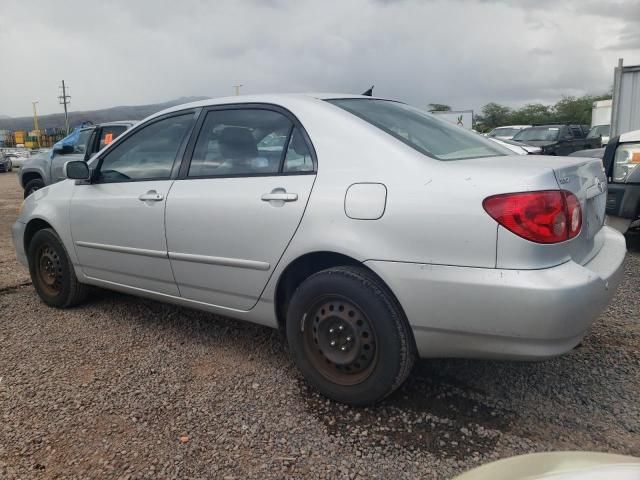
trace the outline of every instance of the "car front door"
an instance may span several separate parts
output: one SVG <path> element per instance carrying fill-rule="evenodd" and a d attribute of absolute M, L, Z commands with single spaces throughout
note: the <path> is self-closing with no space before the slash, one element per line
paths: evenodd
<path fill-rule="evenodd" d="M 286 111 L 262 106 L 228 107 L 211 109 L 201 120 L 199 134 L 189 146 L 190 164 L 185 164 L 168 197 L 166 216 L 168 253 L 181 296 L 189 299 L 239 310 L 249 310 L 255 305 L 270 276 L 299 225 L 315 179 L 315 159 L 310 141 L 302 126 Z"/>
<path fill-rule="evenodd" d="M 164 221 L 166 199 L 191 130 L 195 122 L 195 111 L 179 113 L 153 120 L 115 144 L 97 159 L 91 162 L 92 167 L 96 165 L 90 185 L 75 185 L 70 207 L 72 237 L 81 268 L 87 276 L 103 281 L 171 295 L 178 295 L 167 254 Z"/>

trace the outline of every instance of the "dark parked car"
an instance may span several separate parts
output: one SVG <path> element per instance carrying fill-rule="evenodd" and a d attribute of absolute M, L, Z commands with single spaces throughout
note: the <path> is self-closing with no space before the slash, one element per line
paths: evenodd
<path fill-rule="evenodd" d="M 537 125 L 524 129 L 513 137 L 514 141 L 542 148 L 542 155 L 551 155 L 566 156 L 573 152 L 581 150 L 597 148 L 601 146 L 601 141 L 599 137 L 593 138 L 587 138 L 588 129 L 581 125 L 552 124 L 550 125 Z"/>
<path fill-rule="evenodd" d="M 5 155 L 3 152 L 0 152 L 0 172 L 11 172 L 12 168 L 12 162 L 10 157 Z"/>
<path fill-rule="evenodd" d="M 570 155 L 571 156 L 602 158 L 608 181 L 608 193 L 606 206 L 607 224 L 625 233 L 628 229 L 640 227 L 640 129 L 612 138 L 608 143 L 606 148 L 602 148 L 577 152 Z"/>

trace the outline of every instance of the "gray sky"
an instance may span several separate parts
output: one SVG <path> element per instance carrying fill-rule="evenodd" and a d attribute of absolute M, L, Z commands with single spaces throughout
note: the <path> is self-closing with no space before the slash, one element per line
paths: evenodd
<path fill-rule="evenodd" d="M 478 108 L 492 100 L 513 106 L 531 102 L 554 103 L 560 96 L 607 92 L 613 81 L 613 68 L 621 56 L 627 64 L 640 64 L 640 0 L 320 0 L 232 0 L 27 1 L 2 0 L 0 16 L 0 115 L 21 116 L 31 115 L 31 101 L 39 100 L 40 114 L 61 112 L 56 99 L 61 78 L 69 84 L 73 111 L 159 102 L 183 96 L 200 95 L 213 97 L 231 95 L 233 84 L 243 83 L 242 93 L 321 91 L 360 93 L 374 83 L 376 95 L 400 99 L 421 107 L 432 102 L 451 104 L 455 109 Z"/>

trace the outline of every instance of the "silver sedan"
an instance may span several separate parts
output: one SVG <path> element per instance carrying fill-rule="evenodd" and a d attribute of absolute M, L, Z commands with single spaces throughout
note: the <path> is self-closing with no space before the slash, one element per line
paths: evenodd
<path fill-rule="evenodd" d="M 282 329 L 296 363 L 309 382 L 329 398 L 357 405 L 373 404 L 391 393 L 407 378 L 416 357 L 463 357 L 515 359 L 543 359 L 563 354 L 577 345 L 612 295 L 618 283 L 626 250 L 623 236 L 603 225 L 607 184 L 599 160 L 538 156 L 536 160 L 512 154 L 501 146 L 399 102 L 367 97 L 339 95 L 268 95 L 210 100 L 171 108 L 143 120 L 86 163 L 74 161 L 65 165 L 66 180 L 37 191 L 26 199 L 12 233 L 18 258 L 29 268 L 36 291 L 47 305 L 64 309 L 83 301 L 89 284 L 212 312 Z"/>

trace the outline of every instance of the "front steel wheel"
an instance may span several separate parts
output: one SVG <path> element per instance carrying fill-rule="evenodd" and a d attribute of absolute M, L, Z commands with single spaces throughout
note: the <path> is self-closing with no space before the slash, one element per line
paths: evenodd
<path fill-rule="evenodd" d="M 34 288 L 40 297 L 46 304 L 54 307 L 63 308 L 69 307 L 81 302 L 86 297 L 88 286 L 79 283 L 72 264 L 62 242 L 56 233 L 50 228 L 37 231 L 31 240 L 28 247 L 28 257 L 30 274 Z"/>
<path fill-rule="evenodd" d="M 369 405 L 380 401 L 400 386 L 409 374 L 416 355 L 415 343 L 408 323 L 396 299 L 378 277 L 364 267 L 344 266 L 324 270 L 309 277 L 294 292 L 287 311 L 287 339 L 295 361 L 308 382 L 324 395 L 339 402 L 360 406 Z"/>
<path fill-rule="evenodd" d="M 41 289 L 49 296 L 52 297 L 59 295 L 62 289 L 63 274 L 62 263 L 59 254 L 53 249 L 51 245 L 44 243 L 38 250 L 36 254 L 35 266 L 36 274 L 36 280 Z"/>

